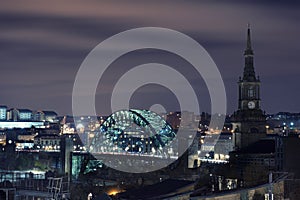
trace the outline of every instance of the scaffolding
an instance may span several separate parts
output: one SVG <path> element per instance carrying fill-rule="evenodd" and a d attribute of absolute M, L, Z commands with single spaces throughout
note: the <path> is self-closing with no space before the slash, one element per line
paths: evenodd
<path fill-rule="evenodd" d="M 6 200 L 33 200 L 37 199 L 44 200 L 65 200 L 70 199 L 70 195 L 69 188 L 70 187 L 68 177 L 47 177 L 47 178 L 43 175 L 24 172 L 5 172 L 1 171 L 0 174 L 0 190 L 4 191 L 6 196 L 5 195 Z"/>

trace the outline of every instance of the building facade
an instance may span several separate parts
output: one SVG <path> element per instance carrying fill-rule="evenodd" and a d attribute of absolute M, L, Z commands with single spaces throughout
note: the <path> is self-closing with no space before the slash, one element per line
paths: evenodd
<path fill-rule="evenodd" d="M 0 106 L 0 121 L 4 121 L 7 120 L 7 106 Z"/>
<path fill-rule="evenodd" d="M 10 121 L 32 121 L 32 111 L 28 109 L 20 109 L 12 108 L 7 111 L 7 120 Z"/>

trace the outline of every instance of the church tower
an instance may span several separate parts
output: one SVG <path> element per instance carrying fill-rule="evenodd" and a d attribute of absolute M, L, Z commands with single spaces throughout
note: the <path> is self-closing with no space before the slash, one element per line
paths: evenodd
<path fill-rule="evenodd" d="M 264 113 L 261 109 L 260 88 L 260 81 L 259 77 L 255 75 L 254 62 L 254 55 L 251 43 L 251 37 L 250 26 L 248 25 L 247 35 L 247 39 L 246 48 L 244 52 L 244 59 L 245 59 L 243 76 L 239 78 L 238 85 L 238 109 L 233 115 L 234 138 L 234 142 L 235 150 L 239 150 L 244 148 L 256 142 L 262 138 L 266 136 L 266 117 Z"/>

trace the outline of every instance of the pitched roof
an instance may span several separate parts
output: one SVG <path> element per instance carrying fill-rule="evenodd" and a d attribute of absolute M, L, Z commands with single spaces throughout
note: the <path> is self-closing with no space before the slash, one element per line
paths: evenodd
<path fill-rule="evenodd" d="M 32 110 L 26 109 L 16 109 L 20 112 L 32 112 Z"/>
<path fill-rule="evenodd" d="M 53 115 L 57 116 L 57 113 L 53 111 L 44 111 L 42 112 L 46 115 Z"/>
<path fill-rule="evenodd" d="M 162 182 L 136 189 L 128 190 L 124 193 L 120 193 L 118 196 L 122 198 L 139 199 L 148 199 L 158 197 L 164 195 L 165 195 L 176 192 L 179 189 L 185 187 L 194 183 L 193 181 L 179 180 L 171 179 L 167 179 L 169 180 L 162 181 Z"/>

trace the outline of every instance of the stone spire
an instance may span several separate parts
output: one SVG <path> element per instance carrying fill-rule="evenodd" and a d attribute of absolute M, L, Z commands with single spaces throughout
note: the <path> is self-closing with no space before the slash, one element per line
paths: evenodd
<path fill-rule="evenodd" d="M 244 53 L 244 55 L 253 55 L 253 52 L 251 44 L 251 35 L 250 28 L 250 24 L 248 24 L 247 37 L 247 44 L 246 49 Z"/>
<path fill-rule="evenodd" d="M 252 48 L 251 41 L 251 37 L 250 24 L 248 24 L 247 37 L 247 42 L 245 52 L 244 50 L 245 64 L 243 78 L 244 81 L 257 81 L 255 74 L 253 62 L 253 56 L 254 54 Z"/>

